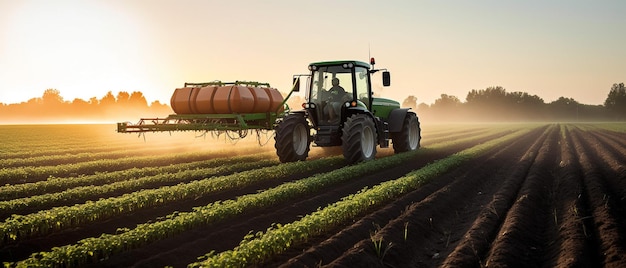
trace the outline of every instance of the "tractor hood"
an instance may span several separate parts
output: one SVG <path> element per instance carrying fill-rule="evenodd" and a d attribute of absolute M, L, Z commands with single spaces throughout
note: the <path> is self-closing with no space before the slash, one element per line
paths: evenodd
<path fill-rule="evenodd" d="M 383 98 L 379 98 L 375 97 L 372 101 L 372 111 L 374 114 L 376 116 L 387 119 L 389 116 L 392 110 L 399 108 L 400 108 L 400 103 L 394 100 Z"/>
<path fill-rule="evenodd" d="M 400 103 L 397 101 L 391 99 L 375 97 L 373 99 L 373 105 L 376 106 L 393 106 L 393 108 L 398 108 L 400 107 Z"/>

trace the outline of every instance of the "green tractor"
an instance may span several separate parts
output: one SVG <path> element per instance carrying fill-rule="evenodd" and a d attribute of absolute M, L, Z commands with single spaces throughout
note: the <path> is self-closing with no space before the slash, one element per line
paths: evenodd
<path fill-rule="evenodd" d="M 303 161 L 308 157 L 311 141 L 320 147 L 341 146 L 346 160 L 350 163 L 354 163 L 375 159 L 376 147 L 387 148 L 392 142 L 395 153 L 413 151 L 420 147 L 421 132 L 419 120 L 415 113 L 406 108 L 400 108 L 399 102 L 383 98 L 373 97 L 372 86 L 372 75 L 381 70 L 383 86 L 390 86 L 390 73 L 384 69 L 374 69 L 375 62 L 372 57 L 369 64 L 364 62 L 351 60 L 339 61 L 317 62 L 309 64 L 310 74 L 294 76 L 294 90 L 300 89 L 300 76 L 307 76 L 306 103 L 303 104 L 303 110 L 292 111 L 277 122 L 275 129 L 275 148 L 281 162 Z"/>

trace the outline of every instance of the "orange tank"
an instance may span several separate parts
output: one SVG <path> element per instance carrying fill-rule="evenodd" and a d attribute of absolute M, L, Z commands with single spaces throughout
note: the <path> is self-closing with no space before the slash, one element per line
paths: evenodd
<path fill-rule="evenodd" d="M 176 114 L 218 114 L 241 113 L 256 113 L 279 112 L 285 110 L 281 106 L 283 101 L 283 97 L 277 89 L 264 87 L 251 87 L 230 84 L 232 85 L 219 86 L 211 85 L 203 87 L 191 87 L 177 88 L 171 98 L 171 106 Z"/>
<path fill-rule="evenodd" d="M 249 87 L 249 89 L 253 95 L 255 100 L 255 102 L 253 110 L 254 113 L 265 113 L 270 111 L 271 104 L 271 100 L 269 95 L 268 94 L 263 88 L 255 87 Z"/>
<path fill-rule="evenodd" d="M 180 114 L 191 114 L 196 113 L 192 109 L 192 100 L 195 99 L 196 95 L 198 92 L 197 88 L 189 87 L 182 88 L 177 88 L 171 98 L 170 103 L 172 108 L 175 113 Z"/>
<path fill-rule="evenodd" d="M 192 112 L 196 114 L 212 114 L 216 113 L 212 103 L 214 95 L 218 87 L 216 86 L 208 86 L 196 89 L 198 92 L 195 97 L 196 98 L 190 99 Z"/>
<path fill-rule="evenodd" d="M 254 106 L 254 97 L 251 92 L 247 87 L 236 85 L 230 85 L 226 86 L 218 87 L 215 91 L 213 99 L 213 107 L 216 113 L 220 114 L 231 113 L 252 113 Z"/>
<path fill-rule="evenodd" d="M 281 112 L 284 110 L 281 106 L 282 103 L 284 99 L 280 92 L 276 89 L 272 88 L 264 88 L 264 89 L 267 93 L 269 95 L 271 104 L 270 107 L 270 111 L 273 112 Z"/>

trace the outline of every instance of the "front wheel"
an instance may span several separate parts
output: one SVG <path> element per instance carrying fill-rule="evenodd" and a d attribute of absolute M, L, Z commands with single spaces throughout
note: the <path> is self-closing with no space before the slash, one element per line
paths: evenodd
<path fill-rule="evenodd" d="M 342 136 L 342 148 L 345 159 L 350 163 L 354 163 L 374 159 L 376 154 L 377 138 L 376 139 L 377 133 L 373 120 L 368 116 L 364 114 L 356 114 L 348 118 L 344 124 Z"/>
<path fill-rule="evenodd" d="M 405 117 L 401 131 L 392 135 L 392 139 L 394 151 L 396 153 L 411 151 L 415 150 L 420 147 L 421 131 L 420 124 L 417 117 L 414 113 L 407 113 Z"/>
<path fill-rule="evenodd" d="M 276 152 L 281 162 L 287 162 L 304 161 L 308 156 L 310 149 L 310 127 L 303 115 L 297 114 L 290 114 L 285 117 L 282 122 L 279 123 L 275 130 L 275 144 Z"/>

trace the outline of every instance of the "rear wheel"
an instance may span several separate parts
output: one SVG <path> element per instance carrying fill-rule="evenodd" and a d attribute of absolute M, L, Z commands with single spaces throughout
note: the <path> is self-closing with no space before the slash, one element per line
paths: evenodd
<path fill-rule="evenodd" d="M 275 130 L 275 146 L 277 154 L 281 162 L 289 162 L 302 161 L 306 159 L 310 150 L 310 128 L 304 116 L 299 114 L 290 114 L 285 117 L 282 122 L 279 123 Z"/>
<path fill-rule="evenodd" d="M 350 163 L 354 163 L 374 159 L 376 152 L 377 140 L 376 135 L 376 129 L 373 120 L 368 116 L 364 114 L 356 114 L 348 118 L 343 127 L 342 144 L 343 153 L 346 160 Z"/>
<path fill-rule="evenodd" d="M 398 153 L 416 150 L 416 149 L 420 147 L 421 133 L 420 124 L 417 117 L 414 113 L 407 113 L 403 122 L 402 130 L 398 133 L 394 133 L 392 137 L 393 148 L 395 153 Z"/>

